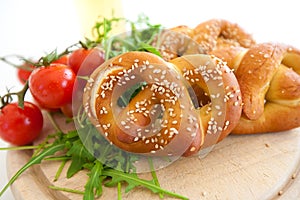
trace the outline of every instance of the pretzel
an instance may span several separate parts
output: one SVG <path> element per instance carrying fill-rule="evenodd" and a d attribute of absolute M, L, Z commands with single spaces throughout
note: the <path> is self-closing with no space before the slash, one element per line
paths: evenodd
<path fill-rule="evenodd" d="M 136 153 L 154 156 L 177 155 L 189 156 L 198 153 L 201 148 L 212 146 L 223 138 L 231 131 L 241 115 L 241 104 L 238 83 L 230 69 L 221 60 L 209 55 L 203 55 L 183 56 L 170 63 L 153 54 L 145 52 L 128 52 L 108 60 L 93 72 L 85 88 L 83 102 L 84 108 L 90 120 L 104 137 L 112 144 L 128 152 Z M 118 100 L 133 87 L 140 84 L 140 90 L 136 95 L 130 95 L 131 99 L 127 104 L 122 106 L 118 105 Z M 205 91 L 207 105 L 199 105 L 201 95 L 193 95 L 196 88 Z"/>
<path fill-rule="evenodd" d="M 152 44 L 152 45 L 158 48 L 164 60 L 169 61 L 173 59 L 184 55 L 195 54 L 201 54 L 206 53 L 202 47 L 195 41 L 192 39 L 194 36 L 194 30 L 188 26 L 182 25 L 181 26 L 177 26 L 172 28 L 163 30 L 160 34 L 159 33 Z"/>
<path fill-rule="evenodd" d="M 199 24 L 194 29 L 184 25 L 177 26 L 172 28 L 163 30 L 154 41 L 152 45 L 157 46 L 161 53 L 163 58 L 167 61 L 171 60 L 178 57 L 185 55 L 196 54 L 207 54 L 211 51 L 215 49 L 226 47 L 237 46 L 248 48 L 252 46 L 255 42 L 251 35 L 247 33 L 238 25 L 230 22 L 226 20 L 216 19 L 212 19 Z"/>
<path fill-rule="evenodd" d="M 243 30 L 238 24 L 232 23 L 226 20 L 220 19 L 212 19 L 199 24 L 199 25 L 194 28 L 194 35 L 193 39 L 202 46 L 203 49 L 208 53 L 213 50 L 218 48 L 238 46 L 248 48 L 255 44 L 255 42 L 251 35 Z"/>
<path fill-rule="evenodd" d="M 189 55 L 184 57 L 180 57 L 172 60 L 169 62 L 173 63 L 183 76 L 189 83 L 191 87 L 197 96 L 198 104 L 201 109 L 200 110 L 202 122 L 202 126 L 206 131 L 203 132 L 207 134 L 209 127 L 209 121 L 211 118 L 211 112 L 209 112 L 212 108 L 211 102 L 215 97 L 214 93 L 216 93 L 217 89 L 212 87 L 209 89 L 203 77 L 196 73 L 195 73 L 193 69 L 199 59 L 199 55 Z M 223 128 L 218 139 L 219 142 L 226 137 L 233 129 L 237 124 L 240 118 L 240 114 L 242 109 L 242 100 L 239 86 L 236 82 L 235 76 L 232 71 L 223 67 L 226 69 L 222 69 L 222 75 L 224 87 L 224 92 L 225 96 L 221 100 L 226 103 L 224 113 L 220 113 L 219 110 L 217 115 L 224 117 L 225 124 L 227 124 Z M 210 58 L 214 60 L 218 63 L 224 65 L 219 58 L 215 57 Z M 217 110 L 221 109 L 217 107 L 221 103 L 215 103 Z"/>
<path fill-rule="evenodd" d="M 239 47 L 218 49 L 210 53 L 219 57 L 228 64 L 230 68 L 234 69 L 235 73 L 241 88 L 243 104 L 243 113 L 238 125 L 234 128 L 233 133 L 240 134 L 244 134 L 282 131 L 292 129 L 300 126 L 300 51 L 288 45 L 273 43 L 262 43 L 253 46 L 249 49 Z"/>

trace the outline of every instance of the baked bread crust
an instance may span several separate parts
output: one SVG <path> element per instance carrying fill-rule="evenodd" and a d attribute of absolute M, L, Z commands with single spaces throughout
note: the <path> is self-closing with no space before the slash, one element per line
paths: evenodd
<path fill-rule="evenodd" d="M 164 30 L 163 31 L 154 42 L 153 45 L 158 47 L 161 52 L 163 58 L 168 61 L 173 59 L 184 55 L 197 54 L 207 54 L 214 50 L 219 48 L 234 47 L 238 47 L 249 48 L 256 43 L 251 34 L 247 33 L 244 29 L 237 24 L 228 21 L 223 19 L 212 19 L 201 23 L 194 28 L 189 27 L 185 25 L 181 25 Z"/>
<path fill-rule="evenodd" d="M 235 70 L 235 74 L 240 85 L 243 101 L 243 115 L 238 125 L 233 131 L 233 133 L 242 134 L 270 132 L 277 132 L 292 129 L 300 126 L 300 65 L 300 51 L 291 46 L 278 43 L 259 43 L 248 49 L 242 48 L 220 48 L 210 53 L 219 57 L 224 61 L 228 63 L 228 66 Z"/>

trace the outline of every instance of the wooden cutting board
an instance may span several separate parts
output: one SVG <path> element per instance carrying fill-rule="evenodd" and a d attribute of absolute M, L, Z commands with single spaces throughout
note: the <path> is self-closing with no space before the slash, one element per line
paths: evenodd
<path fill-rule="evenodd" d="M 243 136 L 231 135 L 221 142 L 204 158 L 193 157 L 180 159 L 167 167 L 156 172 L 161 185 L 164 188 L 186 196 L 193 200 L 205 199 L 210 200 L 216 199 L 221 200 L 241 199 L 260 200 L 270 199 L 291 200 L 300 199 L 300 177 L 297 175 L 300 167 L 300 128 L 284 132 Z M 40 199 L 47 200 L 82 199 L 82 195 L 74 194 L 52 190 L 47 187 L 52 185 L 80 190 L 84 190 L 84 185 L 87 179 L 85 172 L 80 172 L 70 179 L 68 179 L 63 176 L 57 181 L 53 182 L 54 176 L 60 164 L 59 162 L 47 161 L 28 170 L 15 182 L 11 188 L 16 200 L 25 200 Z M 7 169 L 10 177 L 22 166 L 27 162 L 31 155 L 31 151 L 9 151 L 7 159 Z M 144 188 L 137 188 L 126 194 L 123 190 L 123 199 L 161 199 Z M 117 188 L 104 188 L 103 196 L 99 199 L 117 199 Z M 49 134 L 52 130 L 47 122 L 44 128 L 44 134 Z M 141 177 L 145 178 L 152 177 L 148 173 L 140 174 Z M 64 120 L 59 120 L 60 124 L 64 123 Z M 62 173 L 65 175 L 67 166 Z"/>

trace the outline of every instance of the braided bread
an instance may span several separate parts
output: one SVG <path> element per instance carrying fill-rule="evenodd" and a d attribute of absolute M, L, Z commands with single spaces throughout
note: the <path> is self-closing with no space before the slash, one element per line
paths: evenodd
<path fill-rule="evenodd" d="M 288 130 L 300 126 L 300 51 L 288 45 L 273 43 L 263 43 L 255 45 L 248 49 L 239 47 L 218 49 L 210 53 L 217 56 L 227 63 L 230 68 L 234 69 L 237 78 L 241 89 L 243 102 L 243 113 L 238 125 L 234 128 L 233 133 L 242 134 L 269 132 L 274 132 Z"/>
<path fill-rule="evenodd" d="M 128 52 L 108 60 L 93 72 L 85 88 L 83 104 L 89 118 L 103 136 L 112 144 L 128 152 L 150 155 L 180 155 L 189 156 L 197 153 L 200 149 L 213 145 L 228 135 L 237 123 L 241 114 L 241 99 L 238 83 L 234 75 L 224 62 L 214 56 L 206 55 L 198 55 L 184 56 L 174 60 L 170 63 L 153 54 L 145 52 Z M 137 85 L 141 86 L 137 95 L 135 90 L 131 92 L 131 100 L 122 106 L 118 105 L 121 96 Z M 194 95 L 197 90 L 201 90 L 203 95 Z"/>

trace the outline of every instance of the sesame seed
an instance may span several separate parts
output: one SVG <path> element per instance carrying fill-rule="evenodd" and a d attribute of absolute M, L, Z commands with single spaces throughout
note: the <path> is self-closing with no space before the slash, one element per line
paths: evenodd
<path fill-rule="evenodd" d="M 174 134 L 178 134 L 179 133 L 177 129 L 173 127 L 171 128 L 170 129 L 171 133 L 169 134 L 173 133 Z"/>
<path fill-rule="evenodd" d="M 190 148 L 190 152 L 194 152 L 196 149 L 194 146 Z"/>
<path fill-rule="evenodd" d="M 128 126 L 124 126 L 125 129 L 130 129 L 130 126 L 126 125 Z"/>
<path fill-rule="evenodd" d="M 94 79 L 93 78 L 89 78 L 88 81 L 88 83 L 93 83 L 94 81 Z"/>

